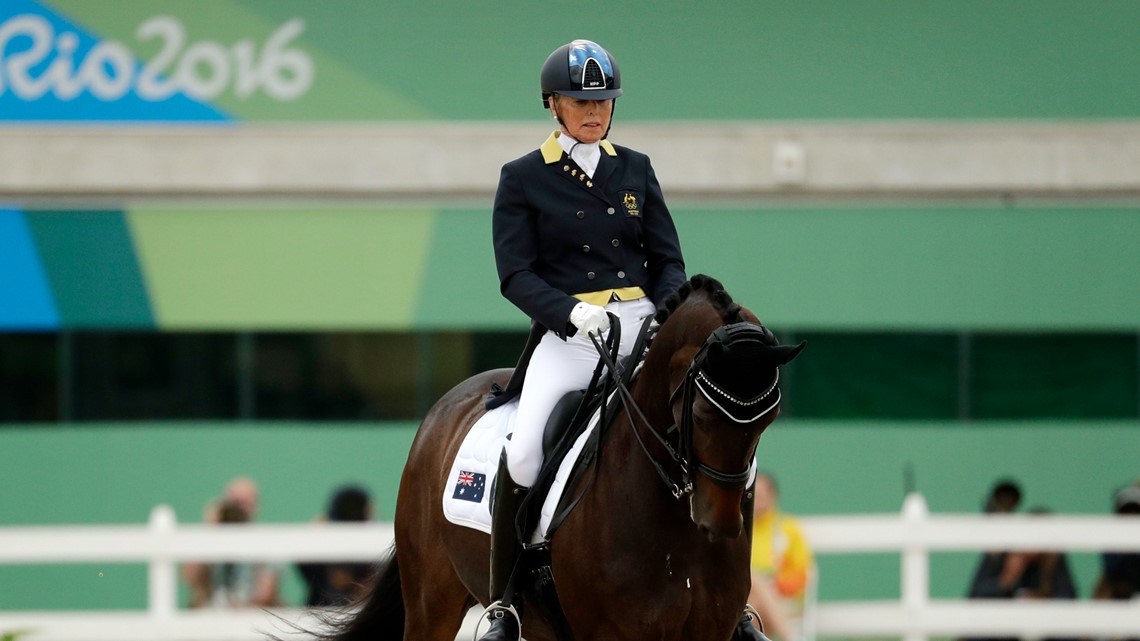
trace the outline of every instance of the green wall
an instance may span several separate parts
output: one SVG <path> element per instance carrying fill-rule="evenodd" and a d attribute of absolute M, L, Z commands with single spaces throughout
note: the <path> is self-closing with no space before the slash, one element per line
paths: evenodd
<path fill-rule="evenodd" d="M 499 295 L 491 243 L 489 211 L 478 209 L 419 209 L 328 204 L 296 207 L 138 207 L 127 210 L 11 211 L 5 215 L 29 228 L 33 252 L 26 264 L 7 275 L 11 282 L 47 283 L 60 328 L 156 328 L 166 330 L 300 329 L 304 330 L 525 329 L 526 319 Z M 690 274 L 704 272 L 722 279 L 730 293 L 772 326 L 802 329 L 1003 330 L 1140 330 L 1140 297 L 1134 295 L 1140 257 L 1132 242 L 1140 236 L 1140 209 L 1133 207 L 955 207 L 864 205 L 856 207 L 674 208 Z M 21 330 L 18 308 L 0 306 L 0 329 Z"/>
<path fill-rule="evenodd" d="M 1031 207 L 1011 208 L 861 206 L 852 208 L 789 208 L 750 210 L 685 210 L 678 223 L 690 273 L 701 271 L 720 276 L 733 296 L 773 326 L 827 329 L 1124 329 L 1140 327 L 1140 298 L 1134 295 L 1135 274 L 1140 273 L 1140 255 L 1131 244 L 1140 234 L 1140 209 Z"/>
<path fill-rule="evenodd" d="M 246 473 L 261 482 L 263 522 L 306 522 L 320 512 L 332 488 L 350 480 L 368 485 L 377 498 L 379 519 L 391 520 L 401 469 L 415 429 L 413 424 L 215 424 L 175 423 L 11 428 L 0 430 L 0 468 L 5 472 L 0 525 L 144 523 L 154 504 L 172 504 L 181 522 L 200 523 L 202 506 L 233 476 Z M 1140 422 L 841 422 L 782 420 L 761 440 L 760 461 L 780 479 L 785 510 L 799 515 L 899 511 L 904 493 L 904 471 L 909 465 L 933 512 L 975 513 L 996 475 L 1013 475 L 1023 483 L 1026 506 L 1043 505 L 1062 513 L 1107 514 L 1114 489 L 1140 476 L 1135 454 L 1140 450 Z M 0 609 L 141 608 L 145 606 L 145 569 L 140 565 L 0 566 Z M 898 598 L 898 556 L 828 556 L 820 559 L 822 599 Z M 939 554 L 932 559 L 932 591 L 938 598 L 964 595 L 976 553 Z M 1092 553 L 1073 555 L 1081 596 L 1088 596 L 1098 568 Z M 293 572 L 287 571 L 286 599 L 297 604 L 302 596 Z"/>

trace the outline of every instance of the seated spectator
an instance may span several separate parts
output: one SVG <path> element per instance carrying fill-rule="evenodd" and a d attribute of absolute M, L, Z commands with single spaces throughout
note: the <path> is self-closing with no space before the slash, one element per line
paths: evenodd
<path fill-rule="evenodd" d="M 354 602 L 362 593 L 374 568 L 369 562 L 334 562 L 330 563 L 299 563 L 297 568 L 308 587 L 306 606 L 343 606 Z M 352 484 L 338 489 L 332 496 L 327 512 L 323 518 L 330 522 L 364 522 L 372 519 L 373 508 L 370 496 L 364 488 Z"/>
<path fill-rule="evenodd" d="M 980 599 L 994 598 L 1011 599 L 1017 598 L 1032 599 L 1075 599 L 1077 594 L 1072 574 L 1065 554 L 1055 551 L 1019 551 L 991 552 L 984 556 L 970 587 L 969 597 Z M 1030 514 L 1043 515 L 1050 513 L 1044 507 L 1031 509 Z"/>
<path fill-rule="evenodd" d="M 230 608 L 263 607 L 280 605 L 279 593 L 279 569 L 269 564 L 226 562 L 216 564 L 188 563 L 183 566 L 183 575 L 190 588 L 190 608 Z M 259 507 L 259 489 L 255 482 L 247 477 L 237 477 L 226 486 L 222 498 L 207 504 L 204 516 L 206 522 L 227 526 L 248 523 L 254 520 Z"/>
<path fill-rule="evenodd" d="M 988 514 L 1010 514 L 1015 512 L 1020 503 L 1022 494 L 1020 486 L 1015 480 L 1007 478 L 997 480 L 989 491 L 983 503 L 983 513 Z M 975 594 L 980 583 L 999 575 L 1005 559 L 1005 551 L 986 551 L 982 555 L 972 581 L 969 596 L 973 598 L 981 598 Z"/>
<path fill-rule="evenodd" d="M 1092 595 L 1097 599 L 1127 600 L 1140 598 L 1140 552 L 1133 551 L 1125 552 L 1104 552 L 1101 556 L 1102 569 Z M 1113 510 L 1116 515 L 1127 516 L 1134 518 L 1140 517 L 1140 482 L 1122 488 L 1115 493 L 1113 499 Z M 1140 641 L 1140 637 L 1131 637 L 1129 641 Z"/>
<path fill-rule="evenodd" d="M 754 606 L 760 615 L 766 635 L 773 639 L 785 641 L 796 637 L 795 619 L 802 616 L 804 595 L 813 561 L 810 547 L 796 520 L 780 510 L 778 488 L 774 478 L 770 474 L 759 472 L 756 479 L 753 529 L 752 534 L 752 585 L 748 602 Z"/>

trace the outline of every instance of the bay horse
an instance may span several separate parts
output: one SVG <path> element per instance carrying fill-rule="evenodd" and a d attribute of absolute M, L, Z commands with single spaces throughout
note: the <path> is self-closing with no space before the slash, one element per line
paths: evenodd
<path fill-rule="evenodd" d="M 790 361 L 804 346 L 781 346 L 751 311 L 736 304 L 716 279 L 698 274 L 680 287 L 658 314 L 659 328 L 629 393 L 640 412 L 618 412 L 603 437 L 599 454 L 592 462 L 590 487 L 549 540 L 549 562 L 562 610 L 574 640 L 728 641 L 741 618 L 750 585 L 750 490 L 746 486 L 758 440 L 779 413 L 778 367 Z M 446 393 L 426 414 L 411 447 L 398 492 L 394 545 L 363 602 L 323 636 L 336 641 L 453 641 L 470 606 L 489 603 L 489 535 L 446 521 L 440 500 L 449 484 L 450 465 L 465 434 L 484 412 L 484 400 L 493 383 L 506 386 L 511 369 L 478 373 Z M 521 628 L 527 641 L 553 641 L 561 637 L 540 606 L 528 602 Z"/>

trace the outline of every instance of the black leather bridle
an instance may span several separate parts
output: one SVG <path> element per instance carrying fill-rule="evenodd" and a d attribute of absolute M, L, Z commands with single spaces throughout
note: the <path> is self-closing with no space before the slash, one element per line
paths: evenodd
<path fill-rule="evenodd" d="M 724 391 L 722 386 L 718 386 L 704 369 L 710 348 L 716 343 L 726 350 L 735 345 L 756 342 L 767 346 L 770 334 L 760 325 L 748 322 L 739 322 L 720 327 L 711 334 L 691 362 L 684 379 L 669 395 L 670 410 L 679 399 L 683 404 L 680 424 L 671 426 L 667 433 L 677 432 L 679 446 L 675 449 L 665 437 L 652 427 L 624 384 L 619 380 L 616 387 L 638 443 L 673 496 L 678 499 L 693 492 L 693 469 L 714 483 L 729 490 L 745 489 L 753 472 L 750 465 L 741 471 L 727 472 L 707 465 L 698 460 L 692 446 L 693 426 L 693 405 L 697 390 L 708 397 L 710 392 L 718 394 L 718 402 L 711 403 L 736 423 L 749 423 L 758 419 L 779 403 L 778 368 L 776 379 L 760 396 L 750 399 L 739 399 Z M 680 469 L 680 479 L 675 481 L 645 444 L 634 418 L 634 413 L 667 454 L 671 462 Z M 736 410 L 755 407 L 759 411 L 751 418 L 740 418 L 726 410 L 725 404 Z M 610 357 L 603 345 L 591 336 L 603 361 L 609 361 Z M 652 318 L 646 320 L 641 330 L 642 334 L 648 332 Z M 605 365 L 616 375 L 617 369 L 611 361 Z M 747 459 L 752 460 L 753 451 Z"/>

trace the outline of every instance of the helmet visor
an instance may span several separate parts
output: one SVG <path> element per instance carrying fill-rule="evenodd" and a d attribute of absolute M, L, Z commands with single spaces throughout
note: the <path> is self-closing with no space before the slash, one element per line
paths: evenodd
<path fill-rule="evenodd" d="M 580 86 L 583 91 L 604 90 L 612 86 L 614 79 L 614 72 L 612 63 L 607 52 L 594 42 L 587 40 L 575 40 L 570 45 L 568 52 L 571 83 Z"/>

